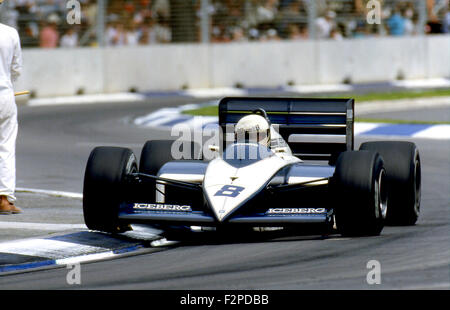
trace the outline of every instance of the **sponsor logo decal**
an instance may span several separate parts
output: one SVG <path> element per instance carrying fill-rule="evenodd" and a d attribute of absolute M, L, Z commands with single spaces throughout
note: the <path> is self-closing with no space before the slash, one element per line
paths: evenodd
<path fill-rule="evenodd" d="M 321 214 L 326 213 L 326 209 L 324 208 L 271 208 L 265 213 L 270 215 L 277 214 Z"/>
<path fill-rule="evenodd" d="M 136 203 L 133 205 L 133 209 L 138 210 L 159 211 L 170 211 L 187 212 L 191 212 L 192 210 L 190 206 L 189 205 L 185 205 L 165 204 L 157 204 L 159 203 L 153 204 L 140 203 Z"/>

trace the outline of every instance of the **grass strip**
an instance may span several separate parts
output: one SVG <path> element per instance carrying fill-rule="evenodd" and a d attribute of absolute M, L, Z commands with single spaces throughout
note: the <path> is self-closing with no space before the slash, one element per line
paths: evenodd
<path fill-rule="evenodd" d="M 360 102 L 381 101 L 386 101 L 408 99 L 428 98 L 446 96 L 450 96 L 450 89 L 438 89 L 440 90 L 418 91 L 392 92 L 382 93 L 354 94 L 348 94 L 344 95 L 340 94 L 331 97 L 338 98 L 354 98 L 356 103 Z M 218 116 L 218 106 L 214 105 L 194 109 L 181 112 L 185 114 L 197 116 Z M 331 96 L 311 96 L 317 98 L 328 98 Z"/>

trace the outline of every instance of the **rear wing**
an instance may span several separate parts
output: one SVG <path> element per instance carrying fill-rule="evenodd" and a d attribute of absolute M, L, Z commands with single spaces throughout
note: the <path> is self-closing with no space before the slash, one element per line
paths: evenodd
<path fill-rule="evenodd" d="M 234 126 L 241 118 L 259 108 L 265 109 L 271 122 L 290 147 L 295 156 L 305 160 L 323 160 L 334 161 L 340 153 L 354 148 L 354 99 L 290 98 L 227 97 L 222 99 L 219 104 L 219 124 L 222 133 L 232 133 Z M 234 138 L 229 135 L 223 139 L 223 147 L 232 142 Z"/>

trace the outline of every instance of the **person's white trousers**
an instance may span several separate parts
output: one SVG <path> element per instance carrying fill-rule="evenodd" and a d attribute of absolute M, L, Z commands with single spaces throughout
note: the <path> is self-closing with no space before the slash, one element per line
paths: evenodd
<path fill-rule="evenodd" d="M 10 202 L 14 202 L 16 199 L 15 195 L 16 177 L 16 162 L 15 158 L 17 131 L 18 133 L 17 110 L 15 102 L 14 93 L 11 91 L 0 92 L 0 196 L 5 195 Z"/>

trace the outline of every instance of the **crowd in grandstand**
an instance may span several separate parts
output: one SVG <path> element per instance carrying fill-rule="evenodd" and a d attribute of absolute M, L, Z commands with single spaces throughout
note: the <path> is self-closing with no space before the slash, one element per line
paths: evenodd
<path fill-rule="evenodd" d="M 450 32 L 449 0 L 418 0 L 426 1 L 427 13 L 422 22 L 417 0 L 378 0 L 381 4 L 381 24 L 371 24 L 367 22 L 367 0 L 209 0 L 207 11 L 210 17 L 210 42 L 221 42 L 282 40 L 304 40 L 312 37 L 311 32 L 318 38 L 329 39 L 336 39 L 386 35 L 396 36 Z M 158 44 L 174 42 L 200 42 L 201 36 L 202 0 L 183 1 L 178 0 L 108 0 L 104 20 L 104 45 L 111 46 Z M 13 26 L 18 29 L 24 47 L 41 47 L 45 48 L 87 46 L 94 46 L 99 44 L 97 37 L 99 7 L 96 0 L 77 0 L 81 5 L 81 24 L 68 24 L 67 19 L 68 9 L 66 0 L 10 0 L 6 11 L 2 12 L 2 22 Z M 310 19 L 311 10 L 310 1 L 314 1 L 316 18 Z M 188 29 L 194 29 L 193 35 L 188 35 Z"/>

